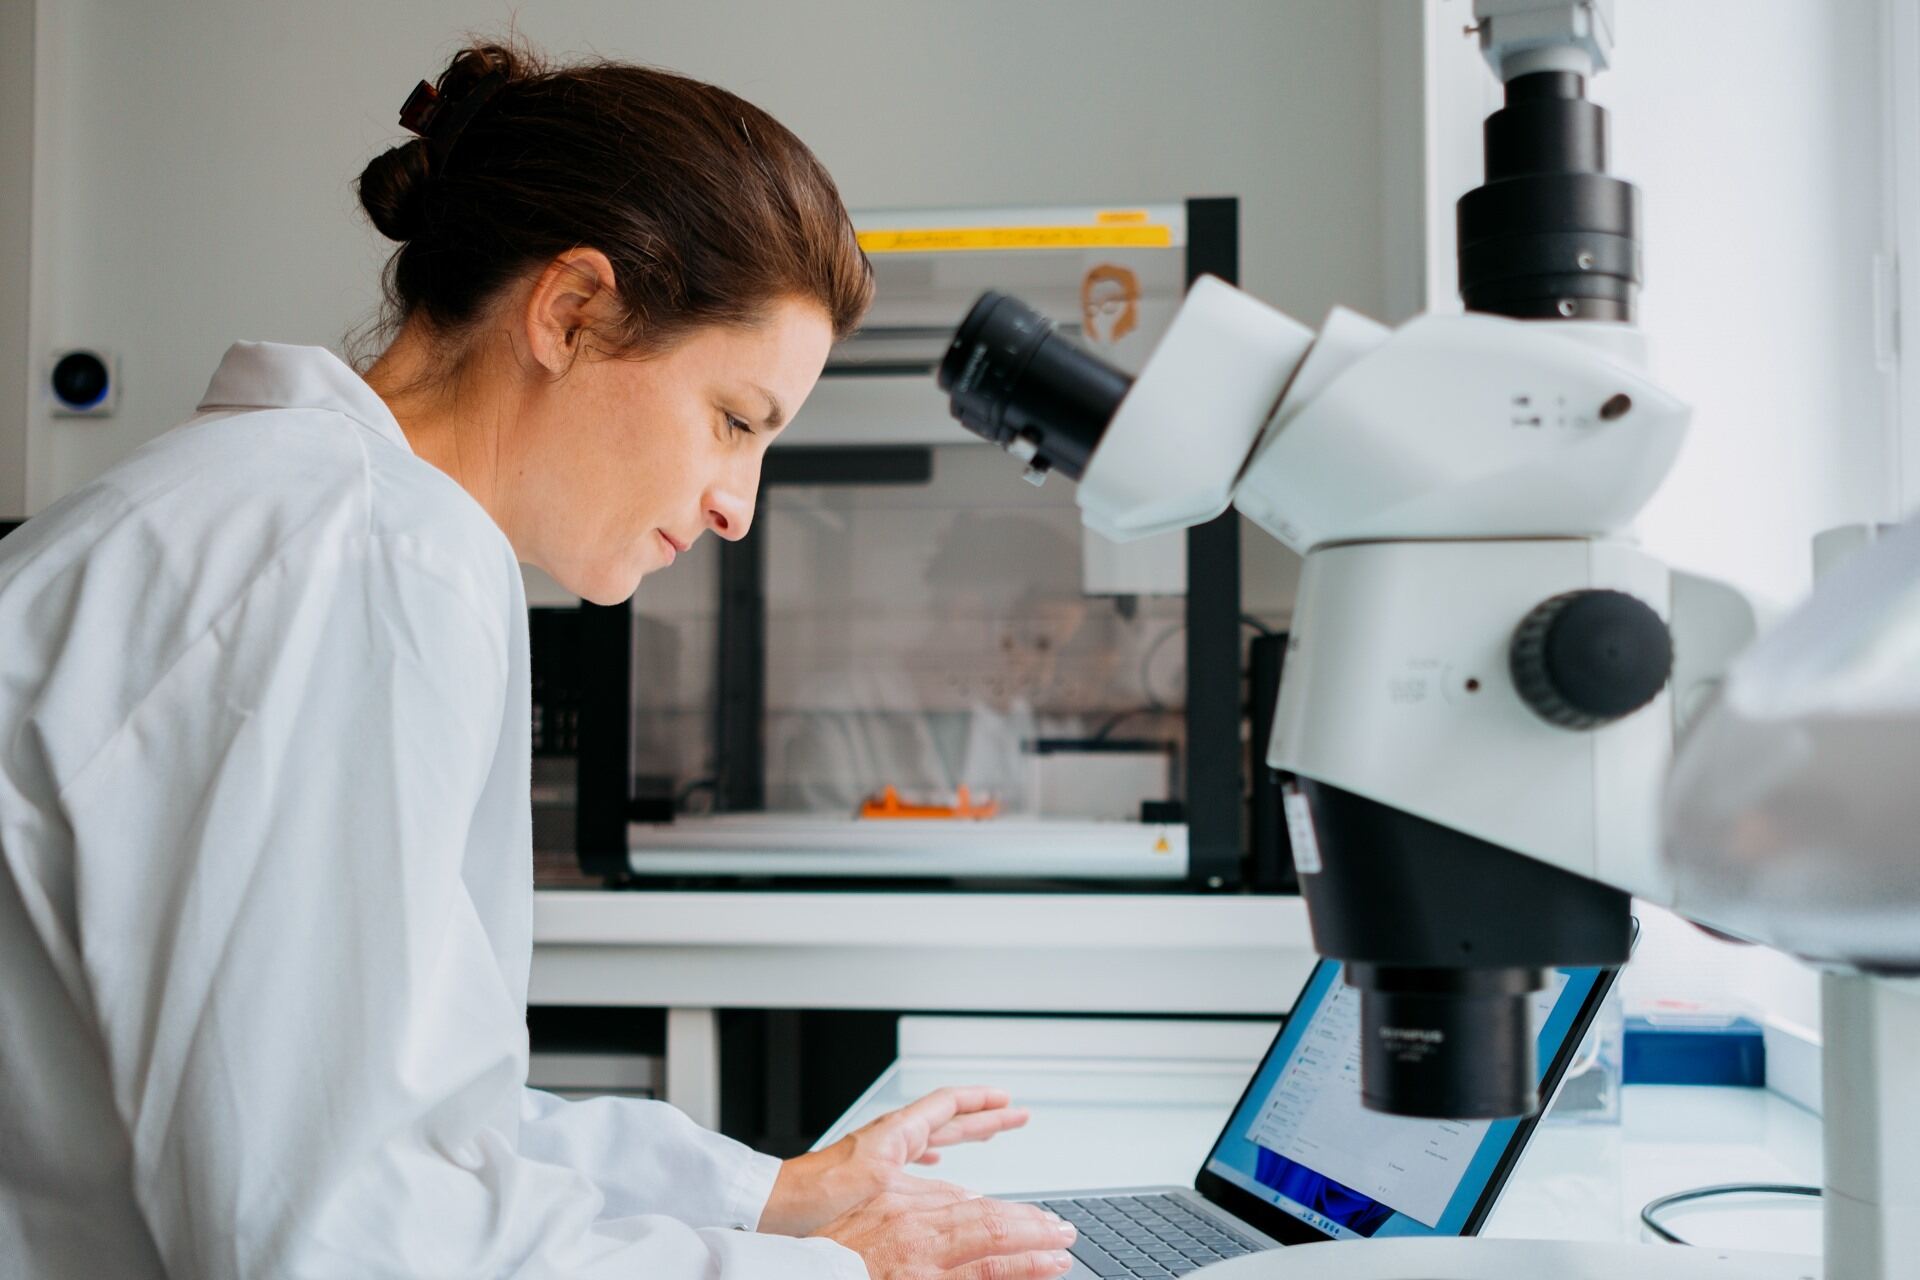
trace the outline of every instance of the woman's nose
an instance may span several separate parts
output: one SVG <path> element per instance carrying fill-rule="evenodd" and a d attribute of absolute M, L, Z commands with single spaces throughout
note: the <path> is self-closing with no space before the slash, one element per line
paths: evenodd
<path fill-rule="evenodd" d="M 751 490 L 744 494 L 727 487 L 716 487 L 708 491 L 704 505 L 707 525 L 720 537 L 735 542 L 747 535 L 754 512 L 754 499 Z"/>

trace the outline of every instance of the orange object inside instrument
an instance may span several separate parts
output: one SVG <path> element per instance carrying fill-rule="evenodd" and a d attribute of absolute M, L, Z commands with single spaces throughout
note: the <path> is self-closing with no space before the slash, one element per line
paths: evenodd
<path fill-rule="evenodd" d="M 936 819 L 941 820 L 984 819 L 996 816 L 1000 809 L 999 801 L 992 798 L 975 805 L 967 787 L 963 785 L 957 788 L 953 805 L 910 804 L 902 801 L 895 787 L 889 785 L 877 796 L 871 797 L 862 804 L 859 815 L 863 819 Z"/>

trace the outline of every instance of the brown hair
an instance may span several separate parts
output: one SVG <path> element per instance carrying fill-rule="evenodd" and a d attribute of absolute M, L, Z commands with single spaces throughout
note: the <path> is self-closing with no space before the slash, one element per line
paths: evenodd
<path fill-rule="evenodd" d="M 606 61 L 550 68 L 526 48 L 478 43 L 458 53 L 437 80 L 441 119 L 426 127 L 427 136 L 376 155 L 358 179 L 359 198 L 377 230 L 401 243 L 385 269 L 385 327 L 393 331 L 418 313 L 444 333 L 458 333 L 520 274 L 578 245 L 599 249 L 611 261 L 625 314 L 601 342 L 625 354 L 657 353 L 702 326 L 753 324 L 779 299 L 795 295 L 820 304 L 839 339 L 854 330 L 872 300 L 872 273 L 833 181 L 809 148 L 767 113 L 723 89 L 664 70 Z"/>

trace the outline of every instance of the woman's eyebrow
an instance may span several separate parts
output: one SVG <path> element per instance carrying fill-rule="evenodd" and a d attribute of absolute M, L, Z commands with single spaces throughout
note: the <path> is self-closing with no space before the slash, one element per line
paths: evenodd
<path fill-rule="evenodd" d="M 768 429 L 777 429 L 785 423 L 785 416 L 778 398 L 770 391 L 756 384 L 750 384 L 751 388 L 766 399 L 768 412 L 764 424 Z"/>

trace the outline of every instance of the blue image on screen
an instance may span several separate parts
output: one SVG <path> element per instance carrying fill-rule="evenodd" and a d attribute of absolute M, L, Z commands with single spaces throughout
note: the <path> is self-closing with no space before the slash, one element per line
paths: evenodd
<path fill-rule="evenodd" d="M 1207 1169 L 1336 1239 L 1415 1235 L 1459 1236 L 1494 1174 L 1520 1122 L 1512 1119 L 1488 1123 L 1435 1219 L 1431 1223 L 1414 1218 L 1303 1163 L 1258 1144 L 1248 1134 L 1275 1091 L 1288 1064 L 1300 1053 L 1308 1029 L 1343 977 L 1341 964 L 1322 962 L 1286 1021 L 1282 1032 L 1208 1160 Z M 1572 1031 L 1581 1010 L 1604 972 L 1597 969 L 1562 969 L 1565 981 L 1541 1025 L 1536 1046 L 1542 1079 Z M 1425 1132 L 1454 1123 L 1409 1118 L 1392 1121 Z"/>
<path fill-rule="evenodd" d="M 1320 1214 L 1359 1236 L 1372 1237 L 1393 1216 L 1393 1211 L 1386 1206 L 1302 1165 L 1263 1148 L 1257 1148 L 1255 1180 L 1294 1202 Z"/>

